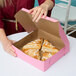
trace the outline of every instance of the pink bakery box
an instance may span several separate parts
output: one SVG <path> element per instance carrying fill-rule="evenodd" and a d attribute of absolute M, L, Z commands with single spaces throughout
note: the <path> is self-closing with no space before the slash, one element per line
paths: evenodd
<path fill-rule="evenodd" d="M 66 35 L 63 30 L 59 22 L 56 20 L 52 18 L 46 17 L 47 18 L 42 18 L 36 23 L 32 21 L 32 18 L 30 13 L 29 15 L 29 10 L 28 10 L 24 8 L 22 9 L 18 12 L 17 12 L 15 16 L 16 20 L 20 23 L 27 32 L 31 32 L 29 34 L 17 42 L 12 45 L 12 46 L 16 53 L 18 58 L 19 58 L 25 61 L 26 62 L 30 63 L 31 64 L 42 71 L 44 71 L 48 70 L 48 68 L 62 57 L 70 51 L 69 42 Z M 48 59 L 44 61 L 38 60 L 29 56 L 30 55 L 27 55 L 20 50 L 24 45 L 33 40 L 37 38 L 43 38 L 48 40 L 49 41 L 55 46 L 59 49 L 60 49 L 60 51 Z"/>

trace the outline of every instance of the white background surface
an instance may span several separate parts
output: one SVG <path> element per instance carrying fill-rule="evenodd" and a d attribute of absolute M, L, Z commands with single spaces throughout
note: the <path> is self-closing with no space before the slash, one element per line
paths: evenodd
<path fill-rule="evenodd" d="M 70 42 L 70 52 L 63 57 L 49 68 L 46 72 L 43 72 L 39 70 L 31 65 L 25 62 L 18 58 L 13 57 L 8 54 L 5 52 L 4 51 L 1 44 L 0 45 L 0 76 L 76 76 L 76 39 L 68 36 L 68 38 Z M 28 34 L 24 32 L 24 33 L 15 34 L 8 37 L 10 39 L 17 41 L 24 37 L 24 36 Z"/>

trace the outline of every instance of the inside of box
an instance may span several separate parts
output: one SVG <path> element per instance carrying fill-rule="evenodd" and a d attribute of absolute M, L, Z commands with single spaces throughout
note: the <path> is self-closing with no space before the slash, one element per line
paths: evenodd
<path fill-rule="evenodd" d="M 63 40 L 62 42 L 60 35 L 59 37 L 59 22 L 53 22 L 45 19 L 41 19 L 36 23 L 32 21 L 32 19 L 31 15 L 26 12 L 25 12 L 21 10 L 15 15 L 15 17 L 18 21 L 23 27 L 26 31 L 30 32 L 33 31 L 33 32 L 19 41 L 14 44 L 16 47 L 20 49 L 27 43 L 34 40 L 35 39 L 39 38 L 43 38 L 48 40 L 50 42 L 55 46 L 57 47 L 55 48 L 62 49 L 64 46 Z"/>
<path fill-rule="evenodd" d="M 60 50 L 61 49 L 64 47 L 64 44 L 61 39 L 53 35 L 42 30 L 36 30 L 34 31 L 19 41 L 15 43 L 14 42 L 14 46 L 15 46 L 19 49 L 21 49 L 25 44 L 29 43 L 29 42 L 39 38 L 42 38 L 47 40 L 53 44 L 54 46 Z"/>
<path fill-rule="evenodd" d="M 60 40 L 62 39 L 58 37 L 47 32 L 42 30 L 38 30 L 38 33 L 37 38 L 45 38 L 43 39 L 47 40 L 51 43 L 57 48 L 60 50 L 61 49 L 64 47 L 64 44 L 62 40 Z"/>
<path fill-rule="evenodd" d="M 31 15 L 28 13 L 24 11 L 21 10 L 18 12 L 17 13 L 15 16 L 15 17 L 17 20 L 27 32 L 29 32 L 33 31 L 37 29 L 40 29 L 52 34 L 58 37 L 60 37 L 59 34 L 59 22 L 54 22 L 44 19 L 41 18 L 38 22 L 33 22 L 32 19 Z"/>
<path fill-rule="evenodd" d="M 37 37 L 37 31 L 35 32 L 36 31 L 32 32 L 28 35 L 26 36 L 22 39 L 13 44 L 15 46 L 19 49 L 21 49 L 23 46 L 31 41 L 35 40 Z"/>
<path fill-rule="evenodd" d="M 60 37 L 59 34 L 59 22 L 53 22 L 45 19 L 41 19 L 36 23 L 35 23 L 37 28 L 47 32 L 55 36 Z"/>

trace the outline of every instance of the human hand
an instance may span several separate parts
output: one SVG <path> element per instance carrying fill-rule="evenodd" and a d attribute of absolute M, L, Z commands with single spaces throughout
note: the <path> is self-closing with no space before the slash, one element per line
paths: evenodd
<path fill-rule="evenodd" d="M 46 3 L 44 3 L 39 6 L 31 9 L 29 13 L 31 13 L 33 18 L 33 21 L 38 22 L 41 17 L 43 16 L 44 19 L 47 15 L 49 7 L 48 6 Z"/>
<path fill-rule="evenodd" d="M 2 42 L 3 47 L 5 51 L 6 52 L 15 57 L 16 57 L 16 55 L 14 49 L 12 48 L 12 44 L 16 42 L 8 39 L 6 39 L 6 40 Z"/>

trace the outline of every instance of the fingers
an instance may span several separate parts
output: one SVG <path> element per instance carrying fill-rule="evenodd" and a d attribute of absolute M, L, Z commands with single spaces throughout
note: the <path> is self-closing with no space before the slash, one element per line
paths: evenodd
<path fill-rule="evenodd" d="M 16 57 L 15 51 L 11 46 L 10 48 L 9 51 L 10 49 L 10 54 Z"/>
<path fill-rule="evenodd" d="M 32 13 L 33 11 L 33 9 L 29 10 L 29 13 Z"/>
<path fill-rule="evenodd" d="M 43 16 L 43 18 L 45 18 L 47 14 L 47 10 L 45 10 L 39 7 L 36 7 L 30 10 L 31 15 L 32 13 L 33 21 L 38 22 L 41 17 Z"/>
<path fill-rule="evenodd" d="M 41 11 L 41 9 L 40 7 L 37 11 L 37 12 L 33 18 L 33 22 L 34 20 L 35 22 L 38 17 Z"/>
<path fill-rule="evenodd" d="M 43 17 L 44 19 L 47 15 L 47 11 L 45 11 Z"/>
<path fill-rule="evenodd" d="M 17 41 L 11 40 L 9 40 L 13 43 L 15 43 Z"/>
<path fill-rule="evenodd" d="M 40 18 L 41 18 L 44 13 L 44 10 L 42 10 L 38 17 L 37 16 L 36 22 L 38 22 Z"/>
<path fill-rule="evenodd" d="M 12 47 L 8 47 L 10 48 L 5 49 L 6 52 L 15 57 L 17 56 L 13 48 Z"/>
<path fill-rule="evenodd" d="M 12 45 L 9 49 L 13 52 L 15 53 L 15 51 L 12 47 Z"/>
<path fill-rule="evenodd" d="M 12 40 L 12 43 L 15 43 L 17 41 Z"/>
<path fill-rule="evenodd" d="M 11 49 L 7 51 L 9 52 L 8 53 L 13 56 L 16 57 L 15 51 L 14 53 Z"/>
<path fill-rule="evenodd" d="M 32 14 L 32 17 L 36 17 L 35 16 L 37 12 L 37 10 L 34 10 Z"/>
<path fill-rule="evenodd" d="M 9 39 L 4 42 L 6 43 L 3 43 L 3 47 L 5 51 L 11 55 L 16 57 L 15 51 L 12 46 L 12 43 L 16 42 L 12 40 L 10 40 Z"/>

